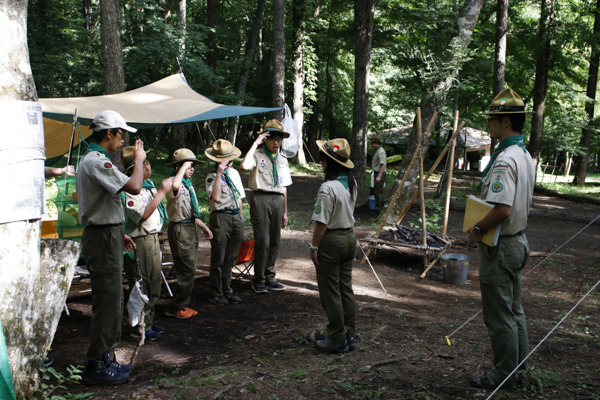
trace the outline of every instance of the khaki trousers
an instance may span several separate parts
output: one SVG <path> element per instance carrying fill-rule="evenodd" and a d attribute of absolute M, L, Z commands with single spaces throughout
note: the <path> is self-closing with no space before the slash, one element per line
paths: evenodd
<path fill-rule="evenodd" d="M 381 210 L 383 208 L 385 201 L 383 194 L 384 185 L 386 180 L 387 174 L 388 173 L 384 171 L 381 175 L 381 177 L 380 182 L 378 182 L 374 181 L 374 193 L 376 205 L 375 206 L 377 210 Z M 377 178 L 378 172 L 374 172 L 375 176 L 373 177 Z"/>
<path fill-rule="evenodd" d="M 220 297 L 233 292 L 230 286 L 232 269 L 237 260 L 243 237 L 245 221 L 243 215 L 211 212 L 209 222 L 209 227 L 213 234 L 213 239 L 211 239 L 210 291 L 211 298 L 215 296 Z"/>
<path fill-rule="evenodd" d="M 347 335 L 355 335 L 355 297 L 352 287 L 352 271 L 356 248 L 356 239 L 353 228 L 336 230 L 327 229 L 319 245 L 319 250 L 317 254 L 319 265 L 316 271 L 319 292 L 321 303 L 327 315 L 329 322 L 327 329 L 329 337 L 338 342 L 344 341 Z"/>
<path fill-rule="evenodd" d="M 114 359 L 114 349 L 119 343 L 122 331 L 123 301 L 123 288 L 122 284 L 124 231 L 123 225 L 111 225 L 87 226 L 84 230 L 81 241 L 82 245 L 82 252 L 91 278 L 92 300 L 92 318 L 90 328 L 90 346 L 86 356 L 88 361 L 103 361 L 103 354 L 109 351 L 109 356 Z"/>
<path fill-rule="evenodd" d="M 283 194 L 268 192 L 253 191 L 251 196 L 250 207 L 251 220 L 253 228 L 255 242 L 254 273 L 254 282 L 258 282 L 262 283 L 275 281 L 276 269 L 276 265 L 281 239 L 281 227 L 283 219 L 284 199 Z"/>
<path fill-rule="evenodd" d="M 500 237 L 496 247 L 490 247 L 480 242 L 479 251 L 479 268 L 484 322 L 490 336 L 494 357 L 494 368 L 490 371 L 489 376 L 496 384 L 501 383 L 517 366 L 528 355 L 528 339 L 525 315 L 521 305 L 521 290 L 522 280 L 521 273 L 529 258 L 529 252 L 528 243 L 525 235 Z M 506 383 L 510 386 L 516 386 L 518 375 L 525 374 L 527 367 L 526 361 L 519 369 Z"/>
<path fill-rule="evenodd" d="M 155 310 L 155 306 L 160 297 L 161 291 L 161 260 L 160 245 L 157 234 L 150 234 L 150 235 L 133 238 L 139 258 L 140 264 L 142 283 L 142 292 L 149 297 L 149 301 L 144 308 L 144 320 L 146 331 L 151 330 L 154 322 Z M 125 270 L 128 281 L 129 287 L 132 288 L 135 282 L 135 277 L 138 276 L 137 267 L 135 261 L 125 254 Z"/>
<path fill-rule="evenodd" d="M 194 222 L 184 223 L 179 224 L 170 221 L 168 228 L 168 237 L 174 261 L 174 265 L 177 278 L 177 287 L 169 309 L 174 312 L 184 309 L 191 301 L 191 295 L 195 281 L 198 243 L 199 236 L 196 226 Z"/>

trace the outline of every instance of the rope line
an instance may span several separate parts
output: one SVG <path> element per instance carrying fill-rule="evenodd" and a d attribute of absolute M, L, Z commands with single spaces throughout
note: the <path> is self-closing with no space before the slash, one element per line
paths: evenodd
<path fill-rule="evenodd" d="M 598 216 L 575 234 L 565 242 L 557 248 L 547 256 L 535 266 L 525 274 L 522 276 L 525 277 L 534 270 L 568 243 L 584 230 L 600 218 L 600 214 Z M 479 311 L 449 335 L 445 336 L 446 341 L 450 344 L 449 338 L 461 329 L 474 318 L 478 315 L 484 310 L 480 309 Z"/>
<path fill-rule="evenodd" d="M 578 302 L 553 328 L 538 344 L 515 368 L 496 388 L 490 395 L 486 400 L 489 400 L 500 388 L 518 369 L 541 345 L 562 323 L 579 305 L 600 283 L 600 279 Z"/>

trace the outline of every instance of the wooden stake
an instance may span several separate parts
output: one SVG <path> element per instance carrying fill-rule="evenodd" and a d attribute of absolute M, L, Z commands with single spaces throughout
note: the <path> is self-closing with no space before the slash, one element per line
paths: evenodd
<path fill-rule="evenodd" d="M 417 157 L 421 150 L 421 144 L 422 143 L 418 142 L 418 146 L 408 167 L 403 178 L 394 195 L 387 209 L 373 238 L 373 239 L 377 239 L 382 230 L 386 223 L 388 217 L 392 210 L 394 205 L 402 190 L 403 186 L 407 179 L 416 161 Z M 438 113 L 437 110 L 434 114 L 425 134 L 426 137 L 433 126 L 433 125 L 437 117 Z M 364 264 L 371 250 L 371 246 L 369 246 L 366 251 L 365 255 L 361 261 L 361 264 Z M 418 108 L 418 112 L 420 112 L 420 108 Z"/>
<path fill-rule="evenodd" d="M 423 182 L 426 183 L 433 173 L 439 164 L 446 154 L 450 146 L 450 143 L 455 140 L 456 137 L 462 128 L 465 124 L 464 120 L 459 127 L 459 128 L 455 130 L 451 138 L 451 139 L 445 147 L 440 155 L 428 173 Z M 398 219 L 395 224 L 399 224 L 407 213 L 410 207 L 418 195 L 418 190 L 413 195 L 410 200 L 405 207 L 403 211 Z"/>
<path fill-rule="evenodd" d="M 422 242 L 424 247 L 427 248 L 427 238 L 426 215 L 426 209 L 425 204 L 423 174 L 424 176 L 424 159 L 423 148 L 424 140 L 422 137 L 422 129 L 420 109 L 417 109 L 418 138 L 420 145 L 419 162 L 420 160 L 419 183 L 419 192 L 421 203 L 422 234 Z M 426 269 L 428 261 L 428 256 L 426 253 L 423 257 L 424 267 Z"/>
<path fill-rule="evenodd" d="M 456 139 L 452 138 L 449 143 L 450 149 L 449 161 L 448 166 L 448 170 L 446 194 L 443 225 L 442 234 L 446 235 L 448 222 L 451 193 L 452 182 L 453 168 L 455 148 L 455 140 Z M 457 129 L 459 113 L 459 110 L 455 110 L 454 123 L 454 130 L 456 131 Z"/>

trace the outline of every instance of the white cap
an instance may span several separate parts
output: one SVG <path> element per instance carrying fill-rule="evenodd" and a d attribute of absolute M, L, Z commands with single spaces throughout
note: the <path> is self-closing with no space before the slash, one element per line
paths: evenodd
<path fill-rule="evenodd" d="M 133 133 L 137 131 L 137 129 L 127 125 L 123 117 L 118 113 L 114 111 L 109 110 L 105 110 L 97 114 L 93 121 L 91 128 L 96 132 L 107 129 L 119 128 L 127 131 Z"/>

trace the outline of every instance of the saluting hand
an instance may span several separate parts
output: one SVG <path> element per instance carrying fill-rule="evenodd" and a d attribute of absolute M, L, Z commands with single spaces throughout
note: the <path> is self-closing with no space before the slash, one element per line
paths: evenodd
<path fill-rule="evenodd" d="M 228 169 L 230 161 L 226 160 L 223 160 L 218 166 L 217 171 L 217 175 L 221 175 L 222 176 L 225 170 L 226 171 Z"/>
<path fill-rule="evenodd" d="M 143 147 L 143 141 L 139 139 L 138 138 L 135 142 L 134 147 L 134 158 L 136 162 L 143 163 L 146 158 L 146 153 Z"/>
<path fill-rule="evenodd" d="M 258 145 L 262 144 L 262 143 L 266 142 L 267 138 L 271 135 L 269 133 L 265 132 L 261 134 L 260 134 L 255 141 L 255 144 Z"/>

